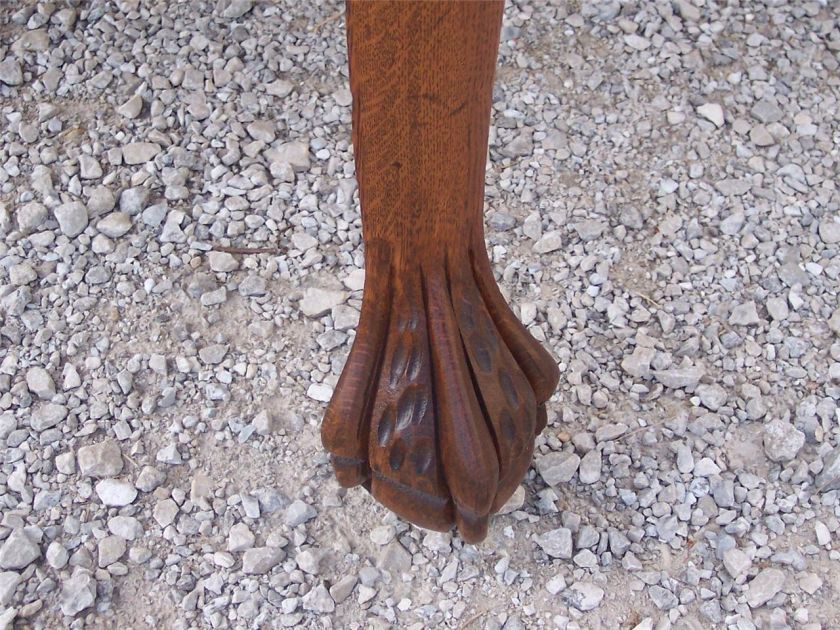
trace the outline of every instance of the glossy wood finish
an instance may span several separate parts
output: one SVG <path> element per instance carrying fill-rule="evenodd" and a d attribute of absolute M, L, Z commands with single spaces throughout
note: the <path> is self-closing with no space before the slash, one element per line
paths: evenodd
<path fill-rule="evenodd" d="M 513 493 L 530 465 L 535 435 L 546 425 L 544 405 L 558 383 L 558 367 L 510 311 L 496 285 L 484 246 L 482 209 L 492 87 L 504 2 L 374 2 L 350 0 L 347 5 L 347 28 L 353 112 L 353 141 L 360 192 L 366 259 L 366 276 L 362 311 L 356 339 L 323 421 L 322 437 L 342 486 L 364 485 L 374 497 L 402 517 L 428 529 L 446 530 L 456 524 L 466 542 L 485 538 L 489 518 Z"/>

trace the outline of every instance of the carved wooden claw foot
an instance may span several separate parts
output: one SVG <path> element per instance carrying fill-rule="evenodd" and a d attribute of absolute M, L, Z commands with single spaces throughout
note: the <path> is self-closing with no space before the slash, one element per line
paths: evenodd
<path fill-rule="evenodd" d="M 558 382 L 558 367 L 509 310 L 494 280 L 484 246 L 482 211 L 493 76 L 503 9 L 503 2 L 370 2 L 351 0 L 347 6 L 348 51 L 353 102 L 353 139 L 366 251 L 366 277 L 361 317 L 356 338 L 322 424 L 323 445 L 331 452 L 337 478 L 343 486 L 364 485 L 375 498 L 404 518 L 429 529 L 446 530 L 456 523 L 464 539 L 474 543 L 485 537 L 489 516 L 503 505 L 526 473 L 532 454 L 534 437 L 545 425 L 544 404 Z"/>
<path fill-rule="evenodd" d="M 486 536 L 489 516 L 502 506 L 518 486 L 530 464 L 535 436 L 545 427 L 545 403 L 559 379 L 556 365 L 513 315 L 496 287 L 483 248 L 465 251 L 459 255 L 405 264 L 399 270 L 386 251 L 370 252 L 359 331 L 322 425 L 323 444 L 330 452 L 338 481 L 345 486 L 363 485 L 379 501 L 405 519 L 424 527 L 444 531 L 456 524 L 465 541 L 478 542 Z"/>

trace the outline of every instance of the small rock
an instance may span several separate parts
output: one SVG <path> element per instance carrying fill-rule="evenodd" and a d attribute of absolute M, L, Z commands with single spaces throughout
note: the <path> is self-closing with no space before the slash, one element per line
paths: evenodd
<path fill-rule="evenodd" d="M 526 493 L 523 486 L 519 485 L 507 501 L 499 509 L 498 514 L 501 515 L 509 514 L 518 510 L 521 509 L 524 504 Z"/>
<path fill-rule="evenodd" d="M 143 535 L 143 527 L 140 522 L 136 518 L 128 516 L 119 515 L 113 517 L 108 520 L 108 529 L 115 535 L 127 540 L 135 540 Z"/>
<path fill-rule="evenodd" d="M 264 88 L 267 93 L 273 96 L 283 98 L 289 95 L 294 88 L 294 84 L 289 81 L 281 79 L 278 79 L 270 83 L 264 85 Z"/>
<path fill-rule="evenodd" d="M 123 463 L 121 451 L 117 442 L 111 439 L 107 439 L 99 443 L 79 448 L 77 455 L 78 466 L 82 475 L 97 478 L 114 477 L 122 471 Z"/>
<path fill-rule="evenodd" d="M 633 377 L 640 378 L 647 378 L 650 374 L 650 364 L 655 356 L 655 350 L 650 348 L 637 345 L 634 349 L 632 354 L 624 358 L 621 364 L 622 369 Z"/>
<path fill-rule="evenodd" d="M 175 501 L 170 498 L 156 502 L 153 512 L 152 511 L 153 517 L 160 527 L 165 528 L 174 522 L 179 510 L 179 508 Z"/>
<path fill-rule="evenodd" d="M 247 125 L 247 132 L 252 138 L 269 144 L 273 142 L 276 138 L 275 124 L 270 121 L 255 121 Z"/>
<path fill-rule="evenodd" d="M 166 473 L 152 466 L 144 466 L 140 473 L 136 479 L 135 486 L 140 490 L 144 492 L 151 492 L 165 481 L 166 477 Z"/>
<path fill-rule="evenodd" d="M 534 243 L 533 248 L 534 252 L 541 254 L 545 254 L 559 250 L 562 246 L 562 237 L 560 231 L 549 231 L 544 234 Z"/>
<path fill-rule="evenodd" d="M 772 297 L 767 299 L 765 306 L 771 318 L 775 321 L 783 321 L 787 319 L 789 315 L 789 310 L 786 299 L 781 298 Z"/>
<path fill-rule="evenodd" d="M 87 226 L 89 221 L 88 214 L 86 207 L 79 202 L 70 202 L 60 205 L 54 209 L 54 214 L 61 230 L 64 235 L 71 238 L 77 236 L 82 233 Z"/>
<path fill-rule="evenodd" d="M 766 568 L 759 573 L 748 585 L 746 595 L 746 599 L 749 606 L 754 609 L 760 607 L 774 597 L 783 587 L 785 580 L 785 575 L 783 571 L 775 568 Z"/>
<path fill-rule="evenodd" d="M 708 409 L 712 411 L 716 411 L 725 405 L 728 399 L 728 394 L 724 388 L 717 384 L 707 385 L 701 384 L 696 387 L 695 391 L 703 405 Z"/>
<path fill-rule="evenodd" d="M 747 554 L 736 547 L 725 550 L 723 557 L 724 566 L 732 578 L 735 579 L 747 574 L 752 565 L 752 562 Z"/>
<path fill-rule="evenodd" d="M 396 540 L 394 540 L 384 547 L 377 560 L 377 567 L 386 571 L 395 577 L 410 571 L 411 567 L 411 556 L 401 544 Z"/>
<path fill-rule="evenodd" d="M 724 113 L 722 108 L 719 104 L 713 103 L 705 103 L 697 108 L 697 113 L 711 122 L 718 128 L 722 127 L 724 124 Z"/>
<path fill-rule="evenodd" d="M 269 149 L 265 152 L 266 156 L 270 163 L 288 164 L 297 172 L 305 171 L 309 170 L 310 166 L 309 148 L 307 144 L 299 141 L 293 141 L 281 145 L 275 148 Z"/>
<path fill-rule="evenodd" d="M 751 128 L 749 135 L 750 139 L 756 146 L 761 147 L 772 146 L 776 142 L 774 137 L 764 125 L 756 125 Z"/>
<path fill-rule="evenodd" d="M 72 576 L 63 582 L 60 598 L 60 606 L 63 614 L 67 616 L 73 616 L 85 609 L 93 605 L 96 599 L 97 591 L 96 581 L 90 571 L 82 567 L 76 567 L 73 572 Z"/>
<path fill-rule="evenodd" d="M 676 607 L 679 603 L 679 601 L 675 595 L 670 591 L 658 585 L 654 585 L 649 587 L 648 591 L 650 595 L 651 599 L 658 609 L 666 611 Z"/>
<path fill-rule="evenodd" d="M 571 530 L 564 528 L 558 528 L 544 533 L 536 537 L 535 540 L 545 553 L 551 557 L 558 558 L 566 560 L 571 559 L 573 551 L 572 534 Z"/>
<path fill-rule="evenodd" d="M 23 577 L 15 571 L 6 571 L 1 573 L 0 574 L 0 607 L 6 607 L 12 600 L 15 592 Z"/>
<path fill-rule="evenodd" d="M 96 484 L 95 488 L 96 492 L 103 504 L 107 506 L 122 507 L 130 504 L 136 499 L 137 493 L 137 489 L 131 484 L 124 481 L 112 479 L 103 479 Z"/>
<path fill-rule="evenodd" d="M 347 575 L 340 579 L 329 589 L 330 595 L 333 599 L 335 603 L 341 603 L 350 595 L 358 582 L 358 578 L 353 575 Z"/>
<path fill-rule="evenodd" d="M 347 293 L 340 291 L 334 291 L 315 288 L 307 288 L 303 298 L 300 302 L 300 309 L 302 313 L 308 317 L 315 318 L 320 317 L 328 313 L 335 307 L 343 303 L 347 298 Z"/>
<path fill-rule="evenodd" d="M 768 99 L 762 99 L 755 104 L 751 110 L 753 116 L 762 123 L 767 124 L 780 121 L 784 115 L 783 112 L 776 103 Z"/>
<path fill-rule="evenodd" d="M 607 226 L 604 222 L 596 220 L 587 220 L 575 224 L 574 227 L 580 238 L 585 242 L 593 241 L 601 236 Z"/>
<path fill-rule="evenodd" d="M 561 483 L 569 482 L 577 471 L 581 461 L 580 457 L 576 454 L 572 452 L 561 452 L 559 453 L 550 453 L 539 457 L 536 462 L 536 467 L 545 482 L 550 486 L 555 486 Z"/>
<path fill-rule="evenodd" d="M 566 590 L 566 598 L 569 603 L 577 609 L 584 612 L 592 610 L 598 607 L 601 603 L 605 595 L 605 591 L 597 585 L 587 582 L 577 582 Z"/>
<path fill-rule="evenodd" d="M 48 210 L 43 204 L 36 202 L 31 202 L 20 207 L 17 213 L 17 220 L 19 229 L 25 233 L 29 233 L 33 231 L 38 230 L 47 219 L 48 215 Z"/>
<path fill-rule="evenodd" d="M 333 612 L 335 609 L 335 604 L 329 592 L 323 584 L 319 584 L 302 598 L 303 609 L 324 614 Z"/>
<path fill-rule="evenodd" d="M 733 308 L 728 320 L 731 325 L 739 325 L 744 326 L 755 325 L 761 323 L 761 320 L 758 315 L 755 302 L 753 301 L 748 301 Z"/>
<path fill-rule="evenodd" d="M 120 211 L 130 216 L 134 216 L 140 214 L 146 207 L 149 195 L 149 189 L 142 187 L 132 187 L 124 190 L 120 195 L 119 201 Z"/>
<path fill-rule="evenodd" d="M 705 373 L 705 369 L 697 366 L 692 366 L 688 367 L 680 367 L 653 371 L 653 374 L 657 381 L 666 387 L 677 389 L 683 388 L 692 389 L 696 388 L 699 381 Z"/>
<path fill-rule="evenodd" d="M 729 178 L 715 182 L 715 186 L 719 192 L 727 196 L 740 196 L 745 194 L 753 187 L 749 179 L 739 179 Z"/>
<path fill-rule="evenodd" d="M 333 392 L 332 387 L 321 383 L 312 383 L 307 390 L 307 396 L 317 401 L 324 402 L 330 402 Z"/>
<path fill-rule="evenodd" d="M 513 158 L 524 157 L 532 155 L 533 151 L 533 134 L 530 130 L 524 129 L 501 149 L 501 153 L 506 157 Z"/>
<path fill-rule="evenodd" d="M 651 43 L 648 39 L 635 34 L 629 34 L 624 36 L 624 40 L 627 45 L 631 48 L 638 51 L 643 51 L 650 47 Z"/>
<path fill-rule="evenodd" d="M 156 455 L 156 461 L 170 465 L 179 465 L 183 463 L 183 460 L 178 450 L 177 445 L 173 442 L 167 446 L 159 449 Z"/>
<path fill-rule="evenodd" d="M 23 82 L 23 75 L 20 63 L 15 60 L 10 56 L 7 56 L 0 64 L 0 82 L 13 86 L 21 85 Z"/>
<path fill-rule="evenodd" d="M 105 537 L 100 540 L 97 547 L 98 555 L 98 566 L 101 568 L 106 568 L 121 558 L 124 554 L 126 550 L 126 541 L 122 537 L 115 535 L 111 535 Z"/>
<path fill-rule="evenodd" d="M 594 449 L 585 454 L 580 463 L 579 470 L 579 479 L 582 484 L 593 484 L 599 481 L 601 476 L 602 460 L 601 451 Z"/>
<path fill-rule="evenodd" d="M 840 447 L 836 447 L 823 457 L 823 468 L 816 478 L 816 486 L 819 491 L 826 492 L 833 490 L 840 489 Z"/>
<path fill-rule="evenodd" d="M 117 238 L 122 236 L 131 230 L 132 226 L 131 218 L 128 214 L 121 212 L 112 212 L 102 219 L 96 224 L 96 229 L 101 233 L 110 238 Z"/>
<path fill-rule="evenodd" d="M 252 10 L 254 4 L 254 0 L 228 0 L 221 12 L 221 17 L 229 19 L 238 19 L 242 17 L 247 13 Z"/>
<path fill-rule="evenodd" d="M 295 527 L 317 516 L 317 511 L 311 506 L 299 499 L 297 499 L 287 507 L 284 520 L 289 527 Z"/>
<path fill-rule="evenodd" d="M 204 364 L 208 365 L 215 365 L 222 362 L 228 350 L 227 346 L 223 344 L 212 344 L 199 349 L 199 357 Z"/>
<path fill-rule="evenodd" d="M 371 531 L 369 536 L 372 542 L 381 546 L 386 544 L 393 540 L 396 532 L 393 526 L 388 525 L 384 525 L 375 528 Z"/>
<path fill-rule="evenodd" d="M 128 99 L 128 100 L 116 109 L 118 113 L 128 119 L 135 119 L 140 115 L 143 105 L 143 99 L 139 94 L 135 94 Z"/>
<path fill-rule="evenodd" d="M 88 155 L 83 154 L 78 157 L 80 176 L 81 178 L 86 180 L 97 179 L 101 178 L 103 174 L 102 168 L 98 161 L 93 157 Z"/>
<path fill-rule="evenodd" d="M 68 411 L 66 406 L 52 403 L 44 403 L 37 407 L 30 415 L 30 425 L 33 430 L 40 432 L 57 425 L 67 417 Z"/>
<path fill-rule="evenodd" d="M 768 458 L 776 462 L 787 462 L 795 458 L 805 443 L 805 434 L 789 422 L 779 419 L 774 419 L 764 425 L 764 450 Z"/>
<path fill-rule="evenodd" d="M 69 559 L 69 552 L 59 541 L 52 541 L 47 548 L 46 557 L 47 562 L 53 569 L 61 569 L 66 566 Z"/>
<path fill-rule="evenodd" d="M 256 274 L 249 274 L 238 286 L 239 294 L 245 297 L 258 296 L 262 296 L 266 294 L 266 290 L 267 284 L 264 278 Z"/>
<path fill-rule="evenodd" d="M 19 263 L 21 264 L 12 265 L 9 269 L 9 279 L 14 286 L 22 286 L 27 285 L 37 280 L 38 275 L 35 269 L 28 263 Z"/>
<path fill-rule="evenodd" d="M 36 560 L 41 557 L 41 551 L 37 543 L 31 540 L 23 528 L 16 528 L 8 536 L 0 549 L 0 568 L 7 569 L 23 569 Z"/>
<path fill-rule="evenodd" d="M 107 186 L 97 186 L 90 193 L 87 204 L 88 211 L 91 216 L 99 216 L 112 210 L 116 204 L 116 199 L 112 191 Z"/>
<path fill-rule="evenodd" d="M 320 572 L 320 564 L 323 558 L 323 553 L 312 549 L 307 549 L 302 551 L 301 551 L 296 555 L 295 560 L 299 568 L 304 572 L 311 575 L 318 575 Z"/>
<path fill-rule="evenodd" d="M 817 521 L 814 526 L 816 538 L 818 544 L 823 546 L 828 545 L 831 541 L 831 534 L 827 526 L 821 521 Z"/>
<path fill-rule="evenodd" d="M 820 221 L 818 232 L 821 240 L 826 244 L 835 244 L 840 243 L 840 222 L 827 218 Z"/>
<path fill-rule="evenodd" d="M 218 272 L 228 272 L 235 271 L 239 266 L 239 261 L 230 253 L 218 251 L 212 251 L 208 253 L 208 260 L 211 270 Z"/>
<path fill-rule="evenodd" d="M 159 144 L 148 142 L 134 142 L 126 145 L 122 148 L 123 160 L 128 165 L 133 165 L 144 164 L 150 161 L 160 153 L 161 149 Z"/>
<path fill-rule="evenodd" d="M 26 380 L 27 388 L 34 394 L 43 400 L 49 400 L 55 395 L 56 391 L 55 384 L 50 374 L 44 368 L 38 367 L 31 367 L 26 374 Z"/>
<path fill-rule="evenodd" d="M 243 572 L 247 575 L 261 575 L 269 572 L 285 558 L 285 553 L 281 548 L 269 547 L 259 547 L 246 550 L 243 556 Z"/>
<path fill-rule="evenodd" d="M 242 523 L 237 523 L 231 527 L 228 537 L 228 551 L 237 552 L 252 548 L 255 543 L 255 537 L 246 524 Z"/>

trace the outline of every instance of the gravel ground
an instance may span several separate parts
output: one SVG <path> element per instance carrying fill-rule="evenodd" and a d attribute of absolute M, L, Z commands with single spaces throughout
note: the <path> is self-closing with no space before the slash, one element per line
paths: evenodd
<path fill-rule="evenodd" d="M 352 156 L 343 15 L 339 2 L 99 0 L 0 1 L 0 506 L 0 628 L 532 628 L 838 628 L 840 587 L 840 196 L 838 192 L 840 9 L 831 1 L 508 2 L 501 45 L 487 181 L 487 239 L 502 287 L 533 334 L 556 355 L 563 374 L 531 471 L 481 546 L 402 523 L 360 490 L 339 490 L 319 441 L 319 421 L 353 339 L 361 297 L 363 257 Z"/>

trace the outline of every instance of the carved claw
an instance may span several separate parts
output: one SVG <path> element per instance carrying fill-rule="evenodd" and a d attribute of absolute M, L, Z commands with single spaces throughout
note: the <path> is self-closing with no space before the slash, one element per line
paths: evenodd
<path fill-rule="evenodd" d="M 396 273 L 387 251 L 371 249 L 368 253 L 367 276 L 358 334 L 322 424 L 322 440 L 330 452 L 338 481 L 344 486 L 364 485 L 375 498 L 402 517 L 422 527 L 444 531 L 456 524 L 466 542 L 478 542 L 486 536 L 489 517 L 507 501 L 527 471 L 532 455 L 534 437 L 545 427 L 545 403 L 559 380 L 558 367 L 513 315 L 499 292 L 483 252 L 446 259 L 437 264 L 420 263 Z"/>

